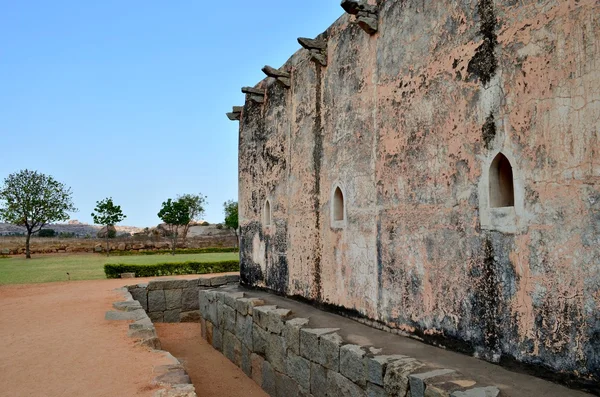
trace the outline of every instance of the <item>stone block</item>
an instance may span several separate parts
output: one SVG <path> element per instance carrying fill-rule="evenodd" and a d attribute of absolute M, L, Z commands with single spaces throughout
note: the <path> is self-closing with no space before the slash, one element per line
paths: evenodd
<path fill-rule="evenodd" d="M 212 344 L 215 349 L 222 352 L 223 350 L 223 333 L 221 328 L 213 327 L 212 338 Z"/>
<path fill-rule="evenodd" d="M 240 280 L 240 275 L 226 275 L 227 284 L 239 284 Z"/>
<path fill-rule="evenodd" d="M 200 315 L 198 310 L 192 310 L 194 311 L 181 312 L 180 315 L 180 322 L 185 323 L 196 323 L 200 322 Z"/>
<path fill-rule="evenodd" d="M 268 332 L 268 336 L 266 348 L 266 358 L 273 367 L 276 370 L 280 372 L 286 372 L 286 351 L 284 339 L 280 336 Z"/>
<path fill-rule="evenodd" d="M 134 288 L 129 290 L 134 300 L 138 301 L 144 310 L 148 310 L 148 302 L 147 289 L 145 288 Z"/>
<path fill-rule="evenodd" d="M 409 375 L 409 382 L 411 393 L 411 397 L 424 397 L 426 386 L 426 382 L 430 380 L 451 374 L 455 372 L 454 370 L 446 369 L 433 369 L 426 372 L 421 368 L 417 371 L 420 373 L 414 373 Z"/>
<path fill-rule="evenodd" d="M 276 397 L 298 397 L 300 393 L 300 389 L 298 383 L 296 382 L 288 376 L 280 372 L 275 371 L 276 389 Z"/>
<path fill-rule="evenodd" d="M 222 309 L 223 321 L 224 330 L 234 333 L 236 332 L 236 316 L 237 312 L 231 307 L 227 305 L 222 305 Z"/>
<path fill-rule="evenodd" d="M 223 334 L 223 354 L 231 361 L 239 367 L 241 366 L 241 361 L 242 349 L 241 342 L 236 338 L 234 334 L 226 330 Z"/>
<path fill-rule="evenodd" d="M 297 355 L 300 355 L 300 329 L 308 325 L 309 320 L 304 318 L 297 318 L 286 321 L 282 334 L 282 335 L 285 338 L 287 349 Z"/>
<path fill-rule="evenodd" d="M 271 396 L 276 396 L 276 384 L 275 371 L 268 361 L 264 359 L 262 369 L 262 389 L 266 392 Z"/>
<path fill-rule="evenodd" d="M 318 397 L 327 397 L 327 369 L 320 365 L 321 364 L 311 363 L 310 391 L 313 396 Z"/>
<path fill-rule="evenodd" d="M 199 291 L 197 287 L 195 288 L 187 288 L 182 290 L 181 303 L 182 311 L 188 311 L 199 310 Z"/>
<path fill-rule="evenodd" d="M 212 322 L 206 321 L 206 339 L 207 343 L 214 347 L 213 340 L 214 326 Z"/>
<path fill-rule="evenodd" d="M 208 297 L 208 291 L 207 291 L 202 290 L 198 291 L 198 298 L 200 315 L 205 319 L 209 319 L 209 313 L 210 303 Z"/>
<path fill-rule="evenodd" d="M 251 357 L 251 353 L 250 349 L 242 344 L 241 347 L 241 368 L 244 373 L 249 377 L 251 377 L 252 373 L 252 365 L 250 355 Z"/>
<path fill-rule="evenodd" d="M 253 321 L 252 316 L 244 315 L 238 312 L 236 318 L 236 329 L 235 333 L 238 338 L 245 346 L 251 349 L 253 348 L 253 332 L 252 334 L 253 326 Z"/>
<path fill-rule="evenodd" d="M 143 319 L 147 316 L 145 311 L 141 309 L 137 310 L 129 311 L 128 312 L 122 311 L 109 311 L 105 313 L 105 319 L 111 321 L 118 321 L 131 320 L 135 321 Z"/>
<path fill-rule="evenodd" d="M 197 285 L 200 287 L 210 287 L 211 285 L 211 278 L 206 277 L 202 277 L 197 280 Z"/>
<path fill-rule="evenodd" d="M 463 391 L 456 391 L 451 394 L 451 397 L 496 397 L 500 394 L 500 390 L 496 387 L 490 386 L 492 387 L 485 387 L 475 388 Z"/>
<path fill-rule="evenodd" d="M 244 293 L 240 292 L 235 292 L 237 293 L 226 293 L 224 296 L 223 303 L 228 306 L 234 309 L 234 311 L 237 307 L 236 303 L 237 299 L 242 298 L 244 297 Z"/>
<path fill-rule="evenodd" d="M 124 311 L 128 311 L 143 310 L 143 309 L 141 305 L 138 301 L 132 300 L 133 301 L 115 302 L 113 304 L 113 308 L 117 310 Z"/>
<path fill-rule="evenodd" d="M 129 329 L 128 333 L 128 337 L 138 339 L 145 339 L 150 338 L 157 337 L 156 331 L 153 325 L 149 327 L 136 329 Z"/>
<path fill-rule="evenodd" d="M 148 317 L 141 319 L 129 324 L 129 328 L 130 330 L 147 328 L 149 327 L 153 327 L 152 320 Z"/>
<path fill-rule="evenodd" d="M 268 306 L 263 306 L 253 307 L 252 311 L 253 317 L 253 321 L 257 324 L 262 328 L 266 330 L 268 321 L 268 312 L 276 309 L 276 306 L 270 305 L 266 305 Z"/>
<path fill-rule="evenodd" d="M 321 364 L 325 361 L 319 346 L 319 340 L 321 336 L 333 333 L 339 330 L 338 328 L 317 328 L 319 329 L 302 328 L 300 331 L 300 355 L 305 358 L 309 359 L 311 361 Z"/>
<path fill-rule="evenodd" d="M 366 395 L 365 391 L 360 387 L 347 378 L 336 372 L 332 371 L 328 371 L 327 380 L 327 397 L 365 397 Z M 399 396 L 405 396 L 405 394 L 399 394 Z"/>
<path fill-rule="evenodd" d="M 343 342 L 342 337 L 336 333 L 328 334 L 320 336 L 319 343 L 320 357 L 321 361 L 320 364 L 324 366 L 325 368 L 339 372 L 340 366 L 340 348 Z"/>
<path fill-rule="evenodd" d="M 155 323 L 160 323 L 164 322 L 164 312 L 149 312 L 148 315 L 152 322 Z"/>
<path fill-rule="evenodd" d="M 182 289 L 170 289 L 164 291 L 166 304 L 166 310 L 181 309 L 182 305 Z"/>
<path fill-rule="evenodd" d="M 387 367 L 389 363 L 396 360 L 410 358 L 403 355 L 380 355 L 382 356 L 369 357 L 365 358 L 365 362 L 367 378 L 367 381 L 380 386 L 383 386 L 383 381 Z"/>
<path fill-rule="evenodd" d="M 273 333 L 277 334 L 281 334 L 284 328 L 285 320 L 290 316 L 292 312 L 288 309 L 277 309 L 271 310 L 266 313 L 267 318 L 266 321 L 266 330 Z"/>
<path fill-rule="evenodd" d="M 227 276 L 218 276 L 216 277 L 212 277 L 210 280 L 212 288 L 213 287 L 221 286 L 227 284 Z"/>
<path fill-rule="evenodd" d="M 200 316 L 200 321 L 201 333 L 201 337 L 206 340 L 207 338 L 207 323 L 205 319 L 201 317 Z"/>
<path fill-rule="evenodd" d="M 260 299 L 256 298 L 241 298 L 236 300 L 236 310 L 243 315 L 249 315 L 251 316 L 253 311 L 253 307 L 258 306 L 264 306 L 264 301 Z"/>
<path fill-rule="evenodd" d="M 260 354 L 266 354 L 267 341 L 269 333 L 260 327 L 256 324 L 254 324 L 252 330 L 252 343 L 253 351 Z"/>
<path fill-rule="evenodd" d="M 162 312 L 166 310 L 166 304 L 165 295 L 163 290 L 148 290 L 148 313 L 157 312 Z"/>
<path fill-rule="evenodd" d="M 147 287 L 149 291 L 154 290 L 182 289 L 186 288 L 188 280 L 180 279 L 173 279 L 169 280 L 154 280 L 149 282 Z"/>
<path fill-rule="evenodd" d="M 369 382 L 368 384 L 367 382 L 366 393 L 367 397 L 388 397 L 383 387 L 373 384 Z"/>
<path fill-rule="evenodd" d="M 303 388 L 306 390 L 310 390 L 311 385 L 310 383 L 311 367 L 311 363 L 307 360 L 289 351 L 286 360 L 286 373 L 293 379 Z"/>
<path fill-rule="evenodd" d="M 394 361 L 388 364 L 384 379 L 384 390 L 390 395 L 400 395 L 402 396 L 406 395 L 409 388 L 409 375 L 413 372 L 424 366 L 422 363 L 412 358 L 407 358 Z"/>
<path fill-rule="evenodd" d="M 190 384 L 191 384 L 191 380 L 183 368 L 174 368 L 156 377 L 154 380 L 157 384 L 162 386 L 165 385 Z"/>
<path fill-rule="evenodd" d="M 215 326 L 219 328 L 224 329 L 224 309 L 225 305 L 222 302 L 218 301 L 214 304 L 216 307 L 216 319 Z"/>
<path fill-rule="evenodd" d="M 361 346 L 349 344 L 341 347 L 339 351 L 340 353 L 340 373 L 347 378 L 361 386 L 366 386 L 366 377 L 364 361 L 364 357 L 366 353 Z"/>
<path fill-rule="evenodd" d="M 172 310 L 166 310 L 164 313 L 164 322 L 167 323 L 179 323 L 180 321 L 180 313 L 181 313 L 180 309 L 176 309 Z"/>
<path fill-rule="evenodd" d="M 263 357 L 254 353 L 250 353 L 251 369 L 251 377 L 258 385 L 262 387 L 263 378 L 262 374 L 263 362 L 265 361 Z"/>

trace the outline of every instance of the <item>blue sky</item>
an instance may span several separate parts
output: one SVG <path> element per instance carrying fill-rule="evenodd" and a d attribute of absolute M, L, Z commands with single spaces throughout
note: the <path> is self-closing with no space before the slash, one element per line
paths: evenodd
<path fill-rule="evenodd" d="M 93 2 L 77 0 L 19 1 L 0 0 L 0 179 L 25 167 L 52 175 L 72 188 L 78 212 L 71 217 L 88 223 L 96 201 L 111 195 L 128 216 L 123 225 L 152 226 L 159 222 L 156 215 L 163 201 L 178 194 L 200 192 L 209 197 L 205 219 L 211 222 L 223 221 L 222 202 L 237 198 L 237 122 L 229 122 L 225 115 L 232 105 L 242 105 L 244 100 L 240 87 L 255 84 L 265 76 L 260 70 L 266 63 L 277 68 L 299 48 L 296 37 L 313 37 L 323 31 L 343 13 L 338 0 L 306 0 L 300 3 L 280 0 L 250 1 L 235 0 L 216 2 L 179 0 L 175 2 L 110 0 Z"/>

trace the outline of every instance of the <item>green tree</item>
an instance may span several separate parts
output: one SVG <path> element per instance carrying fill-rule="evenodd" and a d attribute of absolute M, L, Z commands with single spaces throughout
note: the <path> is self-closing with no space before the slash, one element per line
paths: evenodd
<path fill-rule="evenodd" d="M 112 198 L 107 198 L 101 201 L 97 201 L 94 211 L 91 215 L 95 224 L 102 225 L 106 228 L 105 238 L 106 242 L 106 253 L 109 257 L 109 238 L 114 238 L 117 232 L 111 233 L 111 226 L 114 226 L 126 218 L 122 211 L 120 206 L 114 204 Z"/>
<path fill-rule="evenodd" d="M 207 197 L 200 194 L 195 195 L 193 194 L 186 194 L 177 196 L 177 200 L 183 202 L 187 206 L 189 214 L 189 222 L 183 227 L 182 238 L 185 243 L 190 226 L 191 222 L 199 220 L 204 216 L 205 210 L 204 206 L 207 204 Z"/>
<path fill-rule="evenodd" d="M 180 228 L 184 227 L 190 223 L 190 218 L 189 207 L 185 200 L 179 199 L 175 201 L 168 199 L 167 201 L 162 203 L 161 209 L 157 215 L 166 225 L 172 241 L 172 255 L 175 255 L 177 240 Z"/>
<path fill-rule="evenodd" d="M 224 222 L 225 226 L 234 230 L 237 239 L 239 239 L 238 232 L 239 223 L 238 218 L 238 202 L 230 200 L 223 204 L 224 208 L 225 219 Z"/>
<path fill-rule="evenodd" d="M 4 184 L 0 190 L 0 219 L 8 223 L 25 227 L 27 231 L 26 236 L 26 258 L 31 258 L 30 249 L 30 239 L 32 235 L 39 232 L 42 228 L 50 223 L 69 219 L 68 212 L 77 211 L 72 202 L 72 193 L 70 188 L 56 180 L 51 176 L 25 169 L 5 177 Z"/>

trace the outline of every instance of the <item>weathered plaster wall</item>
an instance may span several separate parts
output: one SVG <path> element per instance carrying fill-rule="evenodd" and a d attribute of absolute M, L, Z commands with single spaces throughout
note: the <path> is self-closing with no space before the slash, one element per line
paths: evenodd
<path fill-rule="evenodd" d="M 368 36 L 345 14 L 321 36 L 328 40 L 326 68 L 311 62 L 307 50 L 297 51 L 282 68 L 293 74 L 289 90 L 268 78 L 257 86 L 267 89 L 264 106 L 247 101 L 242 114 L 240 129 L 240 210 L 242 283 L 338 306 L 420 336 L 493 361 L 526 363 L 596 382 L 600 380 L 600 161 L 600 3 L 595 0 L 535 1 L 531 0 L 379 1 L 379 32 Z M 510 160 L 514 173 L 515 205 L 510 208 L 489 208 L 488 169 L 499 151 Z M 331 201 L 336 185 L 344 192 L 346 218 L 340 226 L 332 224 Z M 270 200 L 273 221 L 270 227 L 263 226 L 264 200 Z"/>

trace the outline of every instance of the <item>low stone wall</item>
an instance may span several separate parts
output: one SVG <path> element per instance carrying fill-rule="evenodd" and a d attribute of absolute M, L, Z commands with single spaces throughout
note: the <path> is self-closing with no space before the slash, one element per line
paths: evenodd
<path fill-rule="evenodd" d="M 136 344 L 146 346 L 166 356 L 170 363 L 166 365 L 157 366 L 153 368 L 154 378 L 152 382 L 152 387 L 157 389 L 152 397 L 197 397 L 195 390 L 190 378 L 184 368 L 181 362 L 168 352 L 161 350 L 161 346 L 154 325 L 143 309 L 141 303 L 133 298 L 126 288 L 120 289 L 123 294 L 125 300 L 113 303 L 113 308 L 116 310 L 106 312 L 105 319 L 111 321 L 134 321 L 129 324 L 128 336 L 136 340 Z"/>
<path fill-rule="evenodd" d="M 198 295 L 201 289 L 213 288 L 229 284 L 239 284 L 239 275 L 225 275 L 209 278 L 203 278 L 187 280 L 181 279 L 165 279 L 152 281 L 146 283 L 129 286 L 127 288 L 135 300 L 139 302 L 150 318 L 154 322 L 176 323 L 181 322 L 199 322 L 200 320 Z"/>
<path fill-rule="evenodd" d="M 88 239 L 82 238 L 48 238 L 32 237 L 30 250 L 32 254 L 73 253 L 105 253 L 106 245 L 105 239 L 92 238 Z M 109 247 L 111 251 L 133 251 L 141 253 L 170 249 L 171 245 L 169 238 L 154 239 L 133 237 L 123 238 L 109 239 Z M 185 244 L 180 240 L 177 245 L 179 249 L 197 249 L 221 247 L 226 248 L 237 247 L 237 237 L 233 233 L 230 237 L 226 235 L 210 236 L 201 236 L 188 238 Z M 25 237 L 0 237 L 0 255 L 19 255 L 25 253 Z"/>
<path fill-rule="evenodd" d="M 479 385 L 453 369 L 433 367 L 404 355 L 378 355 L 377 350 L 370 347 L 345 343 L 335 328 L 310 328 L 309 318 L 293 318 L 290 310 L 264 304 L 262 300 L 255 298 L 246 298 L 243 293 L 207 288 L 199 291 L 199 306 L 202 337 L 239 367 L 271 396 L 307 396 L 382 397 L 386 396 L 437 397 L 497 397 L 500 393 L 498 388 Z"/>

